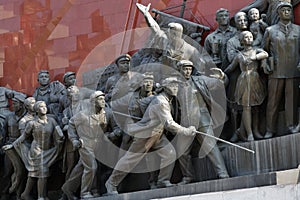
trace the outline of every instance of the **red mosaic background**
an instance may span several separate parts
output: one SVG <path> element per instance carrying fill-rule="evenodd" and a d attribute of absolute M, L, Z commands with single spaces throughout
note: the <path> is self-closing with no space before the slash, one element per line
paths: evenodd
<path fill-rule="evenodd" d="M 91 51 L 99 44 L 112 36 L 124 31 L 147 26 L 143 17 L 136 8 L 135 3 L 138 2 L 144 4 L 152 3 L 151 7 L 160 10 L 169 7 L 180 5 L 183 0 L 89 0 L 0 0 L 0 85 L 6 87 L 31 95 L 37 85 L 37 74 L 39 70 L 46 69 L 50 71 L 52 80 L 60 80 L 66 71 L 77 71 Z M 217 25 L 215 21 L 215 12 L 218 8 L 223 7 L 229 9 L 232 15 L 242 7 L 248 4 L 251 0 L 235 1 L 237 0 L 188 0 L 186 6 L 184 18 L 207 26 L 213 30 Z M 120 37 L 115 43 L 119 53 L 127 52 L 129 46 L 125 44 L 128 37 Z M 110 47 L 108 47 L 105 52 L 97 55 L 99 62 L 94 64 L 100 66 L 107 64 L 100 61 L 110 55 Z M 296 23 L 300 25 L 300 9 L 299 6 L 295 9 Z M 180 7 L 165 12 L 179 17 L 180 11 Z"/>

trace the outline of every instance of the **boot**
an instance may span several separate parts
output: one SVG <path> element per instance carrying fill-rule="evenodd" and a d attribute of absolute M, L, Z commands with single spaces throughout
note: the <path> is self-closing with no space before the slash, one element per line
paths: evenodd
<path fill-rule="evenodd" d="M 118 186 L 115 186 L 108 181 L 110 180 L 107 180 L 105 184 L 105 186 L 107 190 L 106 196 L 107 195 L 114 195 L 118 194 L 117 187 Z"/>

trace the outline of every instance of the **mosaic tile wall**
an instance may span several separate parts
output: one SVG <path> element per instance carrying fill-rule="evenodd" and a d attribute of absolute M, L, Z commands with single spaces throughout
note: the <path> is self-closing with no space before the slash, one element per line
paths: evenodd
<path fill-rule="evenodd" d="M 37 85 L 37 74 L 39 70 L 46 69 L 50 71 L 52 80 L 60 80 L 66 71 L 74 71 L 83 73 L 109 64 L 120 54 L 134 49 L 138 49 L 144 40 L 138 38 L 138 34 L 133 38 L 131 33 L 122 34 L 124 31 L 147 26 L 143 17 L 135 7 L 136 2 L 144 4 L 152 3 L 151 7 L 160 10 L 182 4 L 182 0 L 62 0 L 0 0 L 0 82 L 1 86 L 8 87 L 25 93 L 31 95 Z M 216 26 L 215 17 L 215 12 L 218 8 L 223 7 L 229 9 L 231 13 L 235 13 L 240 8 L 252 1 L 250 0 L 239 1 L 231 0 L 214 0 L 212 5 L 211 0 L 188 0 L 186 6 L 184 18 L 208 26 L 213 30 Z M 180 7 L 169 10 L 165 12 L 179 17 Z M 145 37 L 142 33 L 141 38 Z"/>

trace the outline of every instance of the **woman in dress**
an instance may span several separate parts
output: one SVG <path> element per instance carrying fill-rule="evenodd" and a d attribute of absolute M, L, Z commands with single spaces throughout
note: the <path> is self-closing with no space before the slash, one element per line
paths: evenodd
<path fill-rule="evenodd" d="M 247 31 L 240 32 L 240 42 L 244 49 L 237 55 L 233 61 L 227 68 L 224 72 L 228 73 L 232 72 L 237 66 L 240 66 L 241 72 L 238 78 L 236 86 L 235 95 L 235 100 L 237 104 L 243 106 L 242 124 L 246 131 L 247 135 L 246 141 L 247 140 L 249 141 L 254 140 L 253 133 L 256 138 L 262 138 L 258 130 L 258 119 L 255 119 L 256 123 L 252 123 L 252 109 L 253 107 L 261 105 L 266 95 L 265 88 L 260 76 L 257 70 L 261 65 L 263 60 L 268 57 L 268 53 L 261 49 L 253 47 L 253 36 L 251 32 Z M 258 116 L 254 116 L 254 118 L 258 118 Z M 253 130 L 251 129 L 253 124 Z"/>
<path fill-rule="evenodd" d="M 33 137 L 33 140 L 30 148 L 26 154 L 24 154 L 26 157 L 25 161 L 29 161 L 25 163 L 25 165 L 28 171 L 28 177 L 25 190 L 20 197 L 23 199 L 31 199 L 30 193 L 37 179 L 38 200 L 47 199 L 47 179 L 50 175 L 49 172 L 49 168 L 56 160 L 61 149 L 62 144 L 63 140 L 63 136 L 62 132 L 54 118 L 46 115 L 47 111 L 47 107 L 45 101 L 37 101 L 34 106 L 34 109 L 36 113 L 36 118 L 28 123 L 26 126 L 24 134 L 17 139 L 13 145 L 17 146 L 24 142 L 26 138 Z"/>

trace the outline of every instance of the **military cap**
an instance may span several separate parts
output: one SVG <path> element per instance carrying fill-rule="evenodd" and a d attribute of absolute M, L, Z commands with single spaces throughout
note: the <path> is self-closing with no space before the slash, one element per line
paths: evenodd
<path fill-rule="evenodd" d="M 14 101 L 16 101 L 24 103 L 25 99 L 26 99 L 26 95 L 22 94 L 14 94 L 14 97 L 11 99 Z"/>
<path fill-rule="evenodd" d="M 63 77 L 63 81 L 65 81 L 66 78 L 72 75 L 75 75 L 75 72 L 66 72 Z"/>
<path fill-rule="evenodd" d="M 290 3 L 286 2 L 282 1 L 284 2 L 281 2 L 278 4 L 276 9 L 278 13 L 278 10 L 283 7 L 288 7 L 293 8 L 293 7 Z"/>
<path fill-rule="evenodd" d="M 120 55 L 120 56 L 116 58 L 115 62 L 117 65 L 119 61 L 124 60 L 130 61 L 131 60 L 131 56 L 128 54 L 124 54 Z"/>

